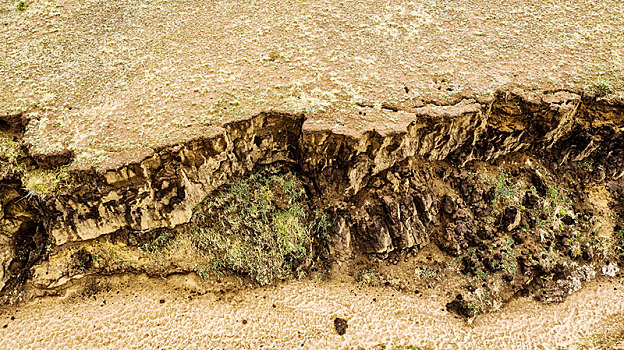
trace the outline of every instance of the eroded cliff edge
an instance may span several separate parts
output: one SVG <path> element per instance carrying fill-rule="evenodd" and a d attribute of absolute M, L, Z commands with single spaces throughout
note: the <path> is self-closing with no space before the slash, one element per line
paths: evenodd
<path fill-rule="evenodd" d="M 450 269 L 463 278 L 448 308 L 468 316 L 489 309 L 519 293 L 533 293 L 549 301 L 560 300 L 605 266 L 612 275 L 623 248 L 624 192 L 624 102 L 598 96 L 564 91 L 501 91 L 489 100 L 462 100 L 451 105 L 383 106 L 405 122 L 400 129 L 381 133 L 373 130 L 360 133 L 343 132 L 306 121 L 305 116 L 274 112 L 261 113 L 250 119 L 225 125 L 222 134 L 156 150 L 151 156 L 117 169 L 102 172 L 67 169 L 72 157 L 66 152 L 33 158 L 19 137 L 27 121 L 19 116 L 3 118 L 0 129 L 6 141 L 1 158 L 3 165 L 0 181 L 0 216 L 2 235 L 3 290 L 8 299 L 16 299 L 25 288 L 54 293 L 78 278 L 91 275 L 131 272 L 165 275 L 180 272 L 211 273 L 205 270 L 225 253 L 197 253 L 198 243 L 191 238 L 188 249 L 174 252 L 185 240 L 166 243 L 197 224 L 222 225 L 197 219 L 202 210 L 220 217 L 228 207 L 206 204 L 212 197 L 223 198 L 235 179 L 246 179 L 270 166 L 273 176 L 292 175 L 303 190 L 290 195 L 279 189 L 269 202 L 272 214 L 290 210 L 296 204 L 303 211 L 324 216 L 324 232 L 291 237 L 294 248 L 301 245 L 308 255 L 282 255 L 291 261 L 281 268 L 303 271 L 307 268 L 321 269 L 335 262 L 352 264 L 357 278 L 406 288 L 426 270 L 443 276 Z M 370 267 L 383 261 L 408 263 L 415 275 L 391 280 Z M 54 190 L 35 196 L 26 184 L 38 171 L 47 174 L 42 181 L 54 181 Z M 427 264 L 419 264 L 418 253 L 434 250 L 446 258 Z M 302 214 L 294 219 L 297 225 L 308 228 L 318 215 Z M 254 277 L 250 270 L 225 265 L 220 270 Z M 272 176 L 265 185 L 269 189 L 284 181 Z M 167 254 L 155 257 L 154 250 L 167 249 Z M 266 224 L 272 225 L 278 216 L 270 216 Z"/>

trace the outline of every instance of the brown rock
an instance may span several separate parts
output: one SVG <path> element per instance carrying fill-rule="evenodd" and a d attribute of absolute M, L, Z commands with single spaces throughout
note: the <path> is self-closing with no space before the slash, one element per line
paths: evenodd
<path fill-rule="evenodd" d="M 334 320 L 334 324 L 336 331 L 339 335 L 343 335 L 345 334 L 348 327 L 347 320 L 342 318 L 335 318 Z"/>

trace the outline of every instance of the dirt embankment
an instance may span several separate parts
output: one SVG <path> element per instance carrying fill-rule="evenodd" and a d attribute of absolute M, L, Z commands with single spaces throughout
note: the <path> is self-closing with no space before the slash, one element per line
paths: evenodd
<path fill-rule="evenodd" d="M 7 299 L 20 299 L 25 289 L 33 294 L 56 294 L 87 275 L 145 272 L 154 275 L 194 272 L 210 280 L 233 274 L 254 283 L 265 284 L 328 269 L 336 262 L 364 283 L 389 285 L 402 290 L 415 290 L 445 280 L 452 294 L 447 308 L 468 317 L 496 308 L 514 296 L 532 294 L 546 301 L 560 301 L 603 270 L 614 275 L 623 249 L 624 183 L 624 106 L 622 101 L 564 91 L 502 91 L 486 101 L 465 99 L 451 105 L 428 104 L 362 107 L 370 113 L 392 113 L 401 126 L 390 132 L 341 133 L 310 122 L 301 115 L 269 112 L 224 126 L 222 133 L 155 150 L 153 154 L 113 170 L 100 171 L 71 168 L 72 154 L 33 157 L 20 138 L 25 122 L 18 116 L 2 119 L 2 171 L 0 181 L 0 217 L 3 233 L 2 281 Z"/>

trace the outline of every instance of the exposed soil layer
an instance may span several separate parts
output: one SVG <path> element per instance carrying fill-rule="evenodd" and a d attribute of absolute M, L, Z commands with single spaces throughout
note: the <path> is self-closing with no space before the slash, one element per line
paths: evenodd
<path fill-rule="evenodd" d="M 547 302 L 559 302 L 598 274 L 616 275 L 623 248 L 624 186 L 624 104 L 618 99 L 560 91 L 500 91 L 494 98 L 480 101 L 464 99 L 452 105 L 398 106 L 381 110 L 394 115 L 400 126 L 391 132 L 368 131 L 359 135 L 334 132 L 297 114 L 263 112 L 250 119 L 224 124 L 222 132 L 154 151 L 150 156 L 106 172 L 67 167 L 72 155 L 59 154 L 46 158 L 32 156 L 12 118 L 7 119 L 5 131 L 0 216 L 5 241 L 3 258 L 5 294 L 16 295 L 14 281 L 31 275 L 27 289 L 34 294 L 57 294 L 85 275 L 145 272 L 157 276 L 190 271 L 209 278 L 230 272 L 256 282 L 267 272 L 257 270 L 245 258 L 245 246 L 253 236 L 259 243 L 277 236 L 282 255 L 292 271 L 269 273 L 282 279 L 343 264 L 361 280 L 413 291 L 423 283 L 445 280 L 452 295 L 446 308 L 469 318 L 495 308 L 517 295 L 531 294 Z M 246 198 L 249 217 L 242 223 L 251 236 L 236 237 L 241 219 L 227 214 L 233 198 Z M 240 182 L 271 167 L 280 175 L 258 187 L 242 186 Z M 384 273 L 386 263 L 398 264 L 395 272 Z M 362 107 L 376 114 L 378 107 Z M 222 224 L 224 232 L 211 229 Z M 254 208 L 262 202 L 267 208 Z"/>

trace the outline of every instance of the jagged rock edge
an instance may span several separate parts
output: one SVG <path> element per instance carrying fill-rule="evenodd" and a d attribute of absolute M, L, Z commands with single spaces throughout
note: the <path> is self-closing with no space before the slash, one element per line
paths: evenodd
<path fill-rule="evenodd" d="M 367 187 L 370 179 L 406 160 L 418 158 L 424 161 L 447 161 L 460 167 L 472 160 L 489 161 L 510 153 L 548 149 L 568 134 L 576 124 L 609 125 L 622 134 L 622 103 L 559 91 L 545 94 L 537 93 L 521 94 L 506 92 L 498 93 L 491 102 L 484 104 L 465 100 L 454 106 L 446 106 L 434 113 L 427 106 L 417 110 L 406 131 L 383 135 L 371 129 L 359 137 L 322 130 L 311 131 L 304 128 L 305 116 L 266 111 L 249 119 L 226 124 L 224 133 L 210 138 L 193 140 L 183 144 L 160 149 L 152 156 L 119 169 L 101 174 L 91 171 L 74 172 L 74 176 L 98 187 L 100 193 L 79 185 L 77 193 L 67 192 L 46 200 L 46 230 L 58 246 L 67 242 L 92 239 L 121 229 L 146 230 L 162 227 L 174 227 L 187 222 L 195 205 L 220 186 L 231 176 L 243 176 L 258 165 L 282 161 L 296 165 L 314 182 L 316 190 L 321 194 L 319 205 L 327 208 L 342 202 L 348 202 Z M 549 130 L 538 138 L 542 143 L 532 145 L 522 142 L 526 129 L 537 120 L 526 120 L 527 115 L 541 115 L 548 112 L 557 117 Z M 365 248 L 364 252 L 381 252 L 396 249 L 388 237 L 384 244 Z M 503 135 L 488 135 L 492 128 L 503 125 Z M 194 165 L 202 166 L 209 161 L 218 161 L 207 168 L 193 170 Z M 441 143 L 431 134 L 456 136 L 452 139 L 442 137 Z M 200 180 L 214 174 L 222 174 L 206 183 Z M 339 226 L 349 226 L 341 216 Z M 136 198 L 149 200 L 132 204 Z M 485 145 L 475 153 L 478 143 Z M 512 119 L 503 121 L 502 115 Z"/>

